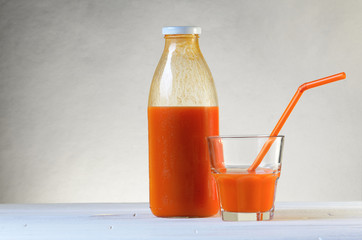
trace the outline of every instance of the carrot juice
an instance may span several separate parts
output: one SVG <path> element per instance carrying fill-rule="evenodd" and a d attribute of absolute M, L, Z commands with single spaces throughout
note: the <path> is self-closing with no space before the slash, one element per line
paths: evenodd
<path fill-rule="evenodd" d="M 261 168 L 257 168 L 254 172 L 240 171 L 221 173 L 213 173 L 218 185 L 222 209 L 228 212 L 266 212 L 273 209 L 276 184 L 279 177 L 279 173 L 273 173 L 272 169 Z"/>
<path fill-rule="evenodd" d="M 199 217 L 205 217 L 215 215 L 219 209 L 219 204 L 217 196 L 216 184 L 211 174 L 206 137 L 219 134 L 219 121 L 218 107 L 157 107 L 153 106 L 148 108 L 149 138 L 149 169 L 150 191 L 150 207 L 153 214 L 160 217 L 178 216 Z"/>

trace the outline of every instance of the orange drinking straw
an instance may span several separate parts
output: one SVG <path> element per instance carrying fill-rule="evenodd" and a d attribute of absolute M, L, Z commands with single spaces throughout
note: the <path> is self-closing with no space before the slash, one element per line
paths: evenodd
<path fill-rule="evenodd" d="M 288 105 L 275 127 L 271 133 L 270 136 L 263 146 L 261 150 L 256 158 L 252 164 L 248 169 L 248 171 L 254 171 L 259 165 L 263 159 L 266 154 L 269 150 L 275 139 L 273 136 L 277 136 L 286 121 L 303 93 L 306 90 L 326 84 L 337 81 L 347 78 L 344 72 L 337 74 L 302 84 L 298 89 L 291 100 Z"/>

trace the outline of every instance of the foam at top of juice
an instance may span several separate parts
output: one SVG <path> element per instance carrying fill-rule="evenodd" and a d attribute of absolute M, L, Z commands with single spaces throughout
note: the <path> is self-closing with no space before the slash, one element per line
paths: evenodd
<path fill-rule="evenodd" d="M 149 99 L 149 106 L 216 106 L 218 105 L 216 93 L 212 76 L 210 71 L 199 49 L 198 44 L 192 43 L 189 41 L 184 41 L 179 43 L 171 44 L 168 49 L 163 54 L 153 77 Z"/>
<path fill-rule="evenodd" d="M 222 174 L 268 174 L 277 173 L 278 171 L 273 169 L 265 168 L 257 168 L 254 172 L 250 172 L 246 169 L 248 168 L 226 168 L 219 171 Z"/>

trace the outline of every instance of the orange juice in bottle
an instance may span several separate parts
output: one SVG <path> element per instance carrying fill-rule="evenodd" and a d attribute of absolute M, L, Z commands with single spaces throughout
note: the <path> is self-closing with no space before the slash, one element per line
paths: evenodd
<path fill-rule="evenodd" d="M 185 27 L 163 27 L 163 32 L 165 40 L 165 48 L 154 74 L 150 90 L 148 106 L 149 158 L 150 207 L 153 214 L 160 217 L 205 217 L 215 215 L 219 209 L 216 186 L 211 174 L 206 137 L 219 134 L 219 113 L 217 96 L 212 76 L 207 64 L 201 53 L 198 40 L 201 33 L 201 27 L 183 26 Z"/>

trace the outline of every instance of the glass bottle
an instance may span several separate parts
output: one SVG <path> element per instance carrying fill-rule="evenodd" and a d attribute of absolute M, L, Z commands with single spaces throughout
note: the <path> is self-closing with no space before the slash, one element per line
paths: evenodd
<path fill-rule="evenodd" d="M 216 186 L 211 174 L 206 137 L 210 136 L 219 135 L 219 113 L 217 96 L 212 75 L 200 50 L 198 39 L 201 32 L 201 27 L 164 27 L 162 31 L 165 39 L 165 45 L 163 53 L 154 74 L 150 90 L 148 106 L 149 156 L 150 204 L 151 211 L 155 216 L 164 217 L 205 217 L 215 215 L 219 209 Z"/>

